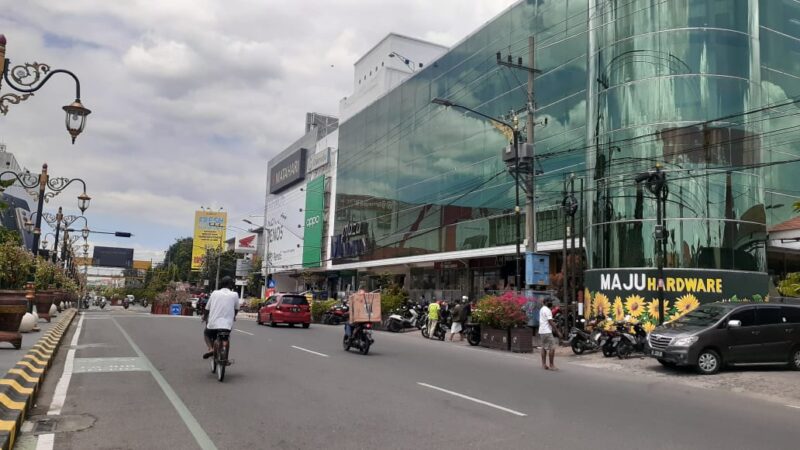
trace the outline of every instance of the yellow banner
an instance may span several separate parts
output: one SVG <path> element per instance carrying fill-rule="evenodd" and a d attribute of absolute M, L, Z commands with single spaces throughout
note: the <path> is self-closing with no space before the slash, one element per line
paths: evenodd
<path fill-rule="evenodd" d="M 195 217 L 194 234 L 191 269 L 196 270 L 200 269 L 207 251 L 221 249 L 226 238 L 226 232 L 227 212 L 195 211 Z"/>
<path fill-rule="evenodd" d="M 152 263 L 151 261 L 143 260 L 134 260 L 133 263 L 133 269 L 140 270 L 148 270 L 152 267 Z"/>

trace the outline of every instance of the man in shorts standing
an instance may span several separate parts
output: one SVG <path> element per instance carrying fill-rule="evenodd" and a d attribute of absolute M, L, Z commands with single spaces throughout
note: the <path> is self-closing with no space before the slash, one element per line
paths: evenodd
<path fill-rule="evenodd" d="M 551 298 L 547 298 L 544 303 L 539 312 L 539 324 L 538 333 L 540 337 L 542 346 L 541 354 L 543 370 L 558 370 L 554 364 L 555 349 L 557 344 L 557 339 L 554 335 L 556 328 L 551 309 L 553 302 Z M 549 354 L 549 367 L 547 363 L 548 352 Z"/>

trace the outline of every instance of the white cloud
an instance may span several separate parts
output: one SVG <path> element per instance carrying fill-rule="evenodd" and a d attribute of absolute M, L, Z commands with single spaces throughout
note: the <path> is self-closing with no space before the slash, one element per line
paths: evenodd
<path fill-rule="evenodd" d="M 453 45 L 514 1 L 510 0 L 481 0 L 465 8 L 463 0 L 384 0 L 379 2 L 311 0 L 289 2 L 274 0 L 132 0 L 128 1 L 76 0 L 65 2 L 34 0 L 27 2 L 6 2 L 0 25 L 8 40 L 7 55 L 13 62 L 38 61 L 75 71 L 82 83 L 82 102 L 93 111 L 75 147 L 69 144 L 60 107 L 74 99 L 74 87 L 69 77 L 55 76 L 33 99 L 12 107 L 7 117 L 0 117 L 0 138 L 25 166 L 36 169 L 46 160 L 55 176 L 83 177 L 94 200 L 87 216 L 92 223 L 112 228 L 136 231 L 129 244 L 145 255 L 165 248 L 177 237 L 192 235 L 192 212 L 201 205 L 226 207 L 232 221 L 263 208 L 266 161 L 302 135 L 306 111 L 337 112 L 339 99 L 352 93 L 352 63 L 390 31 Z M 69 189 L 48 205 L 75 208 L 78 189 Z M 101 243 L 120 245 L 119 241 L 98 239 Z"/>

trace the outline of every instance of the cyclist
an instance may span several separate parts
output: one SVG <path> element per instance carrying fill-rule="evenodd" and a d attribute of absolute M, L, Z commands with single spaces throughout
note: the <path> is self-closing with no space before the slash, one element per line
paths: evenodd
<path fill-rule="evenodd" d="M 213 356 L 213 344 L 219 331 L 231 331 L 235 318 L 239 311 L 239 295 L 234 291 L 235 285 L 234 281 L 230 276 L 225 276 L 220 281 L 221 288 L 212 292 L 204 308 L 207 315 L 207 323 L 204 333 L 205 342 L 208 350 L 203 356 L 204 360 Z"/>

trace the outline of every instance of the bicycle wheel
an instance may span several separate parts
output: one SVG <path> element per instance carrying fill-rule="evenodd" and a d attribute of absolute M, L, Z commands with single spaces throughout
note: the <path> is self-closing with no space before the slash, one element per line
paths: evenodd
<path fill-rule="evenodd" d="M 216 372 L 217 378 L 220 383 L 224 380 L 225 372 L 225 364 L 221 363 L 217 365 Z"/>
<path fill-rule="evenodd" d="M 216 355 L 216 351 L 215 354 L 210 358 L 211 362 L 211 373 L 215 373 L 216 371 L 217 366 Z"/>

